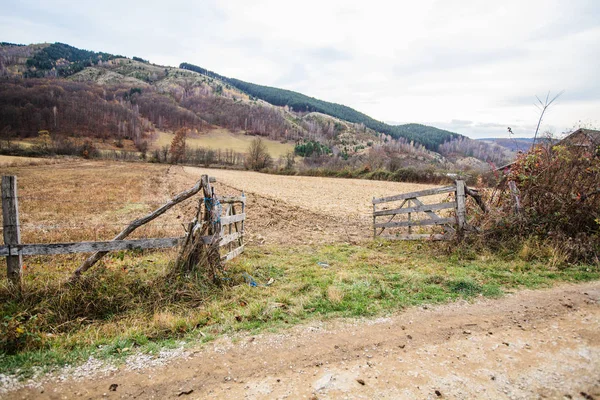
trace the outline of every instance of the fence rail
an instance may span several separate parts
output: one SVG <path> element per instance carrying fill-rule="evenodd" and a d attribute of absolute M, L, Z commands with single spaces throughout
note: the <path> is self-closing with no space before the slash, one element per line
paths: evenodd
<path fill-rule="evenodd" d="M 75 253 L 89 253 L 103 251 L 138 250 L 156 248 L 167 248 L 179 245 L 183 237 L 177 238 L 158 238 L 106 241 L 82 242 L 61 243 L 39 244 L 30 244 L 8 245 L 0 246 L 0 256 L 21 256 L 44 255 L 72 254 Z"/>
<path fill-rule="evenodd" d="M 109 241 L 95 241 L 81 242 L 25 244 L 21 243 L 19 219 L 17 187 L 17 176 L 3 176 L 1 189 L 2 203 L 4 245 L 0 245 L 0 257 L 7 257 L 7 277 L 16 284 L 20 281 L 22 273 L 22 256 L 67 254 L 80 253 L 96 253 L 83 264 L 90 262 L 92 266 L 94 257 L 98 260 L 105 252 L 124 250 L 137 250 L 159 248 L 169 248 L 179 246 L 183 241 L 185 237 L 151 238 L 137 239 L 124 239 L 129 233 L 153 220 L 174 206 L 190 198 L 202 189 L 201 180 L 192 188 L 180 194 L 148 215 L 134 221 L 114 239 Z M 246 197 L 243 193 L 242 196 L 223 196 L 217 197 L 220 203 L 228 205 L 224 216 L 220 216 L 221 229 L 218 235 L 201 237 L 204 243 L 213 243 L 218 239 L 218 246 L 228 252 L 221 256 L 222 261 L 229 261 L 244 252 L 244 230 Z M 241 214 L 236 214 L 235 204 L 241 203 Z M 205 184 L 217 180 L 212 177 L 205 177 Z"/>
<path fill-rule="evenodd" d="M 458 231 L 462 231 L 465 226 L 466 211 L 465 200 L 465 185 L 463 180 L 457 180 L 455 185 L 429 189 L 380 198 L 373 198 L 373 236 L 399 240 L 417 240 L 421 239 L 440 240 L 448 239 Z M 419 198 L 445 193 L 455 193 L 455 201 L 430 204 L 424 204 Z M 445 234 L 431 233 L 413 233 L 413 227 L 443 226 Z M 401 201 L 400 205 L 390 209 L 377 210 L 378 205 Z M 448 210 L 455 209 L 455 216 L 450 217 L 438 215 L 435 211 Z M 384 233 L 387 228 L 408 228 L 408 232 Z M 406 220 L 394 221 L 397 216 L 406 217 Z M 384 223 L 377 220 L 381 217 L 389 217 Z M 417 219 L 413 217 L 423 215 L 429 218 L 423 219 Z"/>

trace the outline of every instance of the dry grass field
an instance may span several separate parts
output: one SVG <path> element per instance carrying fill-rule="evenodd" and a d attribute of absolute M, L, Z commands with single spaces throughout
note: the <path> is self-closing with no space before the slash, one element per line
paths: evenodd
<path fill-rule="evenodd" d="M 14 156 L 0 155 L 0 168 L 4 169 L 9 167 L 16 166 L 30 165 L 53 164 L 60 162 L 60 160 L 54 159 L 40 158 L 24 157 Z"/>
<path fill-rule="evenodd" d="M 241 134 L 236 134 L 224 129 L 215 129 L 208 132 L 190 136 L 186 139 L 186 143 L 190 148 L 201 147 L 208 148 L 216 150 L 219 149 L 223 150 L 230 149 L 236 152 L 245 153 L 254 136 L 248 136 Z M 277 158 L 284 155 L 288 152 L 293 150 L 294 146 L 290 143 L 282 143 L 265 138 L 264 141 L 272 157 Z M 159 131 L 154 136 L 152 147 L 159 149 L 166 145 L 170 145 L 174 135 L 173 133 Z"/>

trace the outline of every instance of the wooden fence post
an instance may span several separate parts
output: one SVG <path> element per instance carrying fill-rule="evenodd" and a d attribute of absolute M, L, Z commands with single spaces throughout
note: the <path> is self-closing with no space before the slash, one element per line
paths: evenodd
<path fill-rule="evenodd" d="M 515 201 L 515 210 L 518 215 L 520 215 L 522 210 L 521 204 L 520 201 L 520 194 L 515 182 L 511 180 L 508 183 L 509 188 L 513 197 Z"/>
<path fill-rule="evenodd" d="M 465 184 L 463 180 L 456 180 L 456 193 L 457 211 L 456 211 L 459 235 L 463 235 L 462 234 L 466 225 L 466 203 L 465 188 Z"/>
<path fill-rule="evenodd" d="M 407 199 L 407 207 L 410 208 L 412 207 L 412 203 L 411 199 Z M 407 216 L 407 219 L 410 224 L 412 220 L 412 218 L 411 213 L 409 212 Z M 409 225 L 408 228 L 408 234 L 411 235 L 412 233 L 412 225 Z"/>
<path fill-rule="evenodd" d="M 377 235 L 376 230 L 376 204 L 374 203 L 375 197 L 373 197 L 373 236 L 375 239 Z"/>
<path fill-rule="evenodd" d="M 246 210 L 245 211 L 246 202 L 246 198 L 245 193 L 243 190 L 241 196 L 243 201 L 242 202 L 241 210 L 242 214 L 245 214 Z M 245 232 L 245 220 L 242 220 L 241 223 L 242 245 L 244 241 L 246 239 L 244 238 Z"/>
<path fill-rule="evenodd" d="M 1 184 L 3 223 L 3 230 L 4 244 L 9 246 L 21 244 L 20 235 L 17 190 L 17 176 L 3 176 Z M 20 284 L 22 273 L 22 255 L 6 256 L 7 266 L 7 276 L 10 281 L 15 284 Z"/>

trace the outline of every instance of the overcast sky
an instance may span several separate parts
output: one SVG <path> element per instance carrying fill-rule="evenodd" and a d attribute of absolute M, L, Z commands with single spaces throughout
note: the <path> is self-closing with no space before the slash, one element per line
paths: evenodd
<path fill-rule="evenodd" d="M 471 137 L 505 137 L 509 125 L 517 136 L 532 136 L 540 112 L 534 107 L 535 97 L 566 90 L 544 118 L 543 128 L 559 134 L 579 123 L 600 127 L 600 0 L 505 0 L 498 2 L 483 0 L 355 1 L 351 0 L 287 1 L 278 0 L 188 1 L 173 0 L 115 1 L 63 1 L 3 0 L 0 15 L 0 41 L 23 43 L 62 42 L 86 49 L 144 58 L 158 64 L 177 66 L 182 62 L 189 62 L 228 76 L 260 84 L 290 89 L 318 98 L 350 106 L 379 120 L 395 123 L 417 122 L 455 131 Z"/>

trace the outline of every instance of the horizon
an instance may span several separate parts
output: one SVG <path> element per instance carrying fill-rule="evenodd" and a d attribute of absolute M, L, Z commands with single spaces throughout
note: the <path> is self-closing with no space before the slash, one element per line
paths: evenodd
<path fill-rule="evenodd" d="M 507 127 L 511 127 L 516 137 L 533 137 L 539 114 L 535 106 L 536 98 L 566 90 L 546 113 L 539 133 L 550 131 L 557 136 L 581 126 L 598 126 L 600 92 L 594 69 L 600 58 L 594 49 L 600 38 L 600 5 L 590 1 L 556 2 L 545 7 L 539 0 L 523 5 L 516 1 L 484 7 L 472 1 L 462 1 L 457 8 L 431 0 L 418 5 L 404 2 L 391 6 L 376 2 L 371 8 L 352 3 L 319 4 L 320 13 L 306 14 L 310 6 L 294 9 L 294 18 L 290 18 L 286 6 L 266 0 L 250 6 L 244 3 L 224 5 L 209 1 L 200 5 L 175 2 L 171 8 L 136 7 L 136 3 L 118 4 L 119 14 L 113 13 L 110 6 L 63 1 L 50 5 L 37 1 L 9 1 L 0 20 L 1 41 L 16 43 L 64 43 L 80 48 L 131 57 L 137 56 L 159 65 L 178 67 L 181 62 L 192 63 L 226 76 L 257 84 L 290 90 L 323 100 L 345 105 L 386 123 L 419 123 L 477 138 L 509 138 Z M 402 16 L 403 4 L 414 18 L 397 20 L 393 11 Z M 137 15 L 135 24 L 125 23 L 131 15 Z M 308 20 L 310 29 L 299 23 Z"/>

